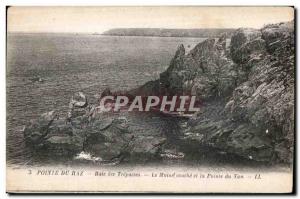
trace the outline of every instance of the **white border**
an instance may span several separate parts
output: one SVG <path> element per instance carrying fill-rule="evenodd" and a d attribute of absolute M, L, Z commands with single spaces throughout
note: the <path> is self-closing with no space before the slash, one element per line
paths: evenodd
<path fill-rule="evenodd" d="M 274 6 L 287 5 L 294 6 L 299 9 L 299 0 L 274 0 L 270 1 L 264 0 L 249 0 L 245 1 L 237 0 L 228 0 L 224 1 L 216 0 L 204 0 L 200 1 L 194 0 L 153 0 L 149 1 L 131 0 L 121 1 L 123 0 L 107 0 L 103 1 L 91 0 L 40 0 L 2 0 L 0 3 L 1 4 L 0 9 L 1 22 L 0 23 L 0 40 L 1 44 L 0 53 L 0 60 L 1 64 L 0 71 L 0 90 L 1 88 L 0 97 L 0 130 L 1 128 L 0 137 L 0 198 L 2 199 L 10 197 L 5 193 L 5 167 L 6 157 L 5 159 L 6 147 L 5 143 L 6 135 L 6 125 L 5 127 L 6 119 L 6 102 L 5 79 L 5 66 L 6 68 L 5 57 L 6 52 L 5 49 L 5 35 L 6 29 L 5 25 L 6 15 L 6 5 L 21 5 L 25 6 L 36 5 L 42 6 L 53 5 L 79 6 L 108 5 L 169 5 L 202 5 L 217 6 L 224 5 L 229 6 L 233 5 L 235 6 L 248 5 L 252 6 L 259 5 L 265 5 Z M 297 85 L 297 99 L 299 99 L 299 93 L 300 89 L 298 80 Z M 20 196 L 17 198 L 30 198 L 34 196 Z M 300 120 L 298 114 L 297 115 L 297 123 L 300 124 Z M 299 150 L 297 150 L 297 160 L 299 160 Z M 255 196 L 255 198 L 261 198 L 266 196 Z M 297 71 L 297 77 L 299 77 L 299 68 Z M 297 190 L 299 190 L 299 183 L 297 183 Z M 49 198 L 53 196 L 43 196 L 45 198 Z M 299 57 L 299 52 L 297 49 L 297 57 Z M 299 105 L 298 103 L 297 113 L 299 112 Z M 299 38 L 299 30 L 296 37 Z M 83 198 L 87 198 L 89 196 L 83 196 Z M 298 13 L 296 16 L 298 22 Z M 61 198 L 64 196 L 60 196 L 57 198 Z M 222 198 L 227 196 L 219 196 Z M 289 197 L 287 196 L 281 196 L 284 197 Z M 75 197 L 71 195 L 70 197 Z M 299 149 L 299 146 L 296 148 Z M 299 139 L 299 135 L 297 138 Z"/>

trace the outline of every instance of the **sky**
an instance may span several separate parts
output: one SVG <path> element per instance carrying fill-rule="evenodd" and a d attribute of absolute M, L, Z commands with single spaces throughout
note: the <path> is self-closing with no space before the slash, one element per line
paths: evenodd
<path fill-rule="evenodd" d="M 173 6 L 171 7 L 10 7 L 7 12 L 7 28 L 9 32 L 76 32 L 80 33 L 85 32 L 93 33 L 95 32 L 99 33 L 114 28 L 192 28 L 238 28 L 242 27 L 259 28 L 263 27 L 265 24 L 283 22 L 293 20 L 294 16 L 294 11 L 292 7 L 196 7 L 177 7 Z"/>

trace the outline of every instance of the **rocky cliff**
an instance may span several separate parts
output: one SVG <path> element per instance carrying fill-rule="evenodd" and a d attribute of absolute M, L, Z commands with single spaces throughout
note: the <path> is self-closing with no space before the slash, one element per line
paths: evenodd
<path fill-rule="evenodd" d="M 293 154 L 294 132 L 294 103 L 295 59 L 294 26 L 293 22 L 268 25 L 259 30 L 253 29 L 238 29 L 233 34 L 230 43 L 226 43 L 225 35 L 217 39 L 209 39 L 199 44 L 186 55 L 183 45 L 179 46 L 175 56 L 171 62 L 170 66 L 160 77 L 160 90 L 166 93 L 175 94 L 189 94 L 196 95 L 205 102 L 201 112 L 195 117 L 189 120 L 187 129 L 185 129 L 184 139 L 192 142 L 196 142 L 201 146 L 205 145 L 216 148 L 226 153 L 232 153 L 255 161 L 278 162 L 291 162 Z"/>
<path fill-rule="evenodd" d="M 180 131 L 170 137 L 176 136 L 184 146 L 193 145 L 194 153 L 198 153 L 197 148 L 209 147 L 223 154 L 234 155 L 252 161 L 279 163 L 291 163 L 293 158 L 294 134 L 294 117 L 295 53 L 294 22 L 268 25 L 259 30 L 253 29 L 237 29 L 230 38 L 225 33 L 217 39 L 208 39 L 200 43 L 187 53 L 183 45 L 180 45 L 167 70 L 161 74 L 159 79 L 148 83 L 136 89 L 127 92 L 128 95 L 195 95 L 204 103 L 200 111 L 187 121 L 186 125 L 179 128 L 175 120 L 170 125 Z M 167 147 L 168 142 L 172 142 L 164 132 L 164 127 L 161 123 L 158 127 L 148 126 L 147 120 L 139 124 L 141 128 L 151 129 L 142 133 L 134 127 L 134 123 L 127 122 L 128 114 L 119 115 L 107 114 L 96 114 L 96 106 L 88 103 L 83 94 L 79 93 L 70 100 L 70 112 L 62 117 L 53 112 L 48 113 L 27 125 L 24 131 L 25 142 L 36 151 L 51 151 L 51 154 L 71 156 L 83 151 L 89 152 L 105 161 L 130 159 L 139 160 L 146 160 L 167 157 L 183 158 L 185 156 Z M 164 122 L 169 123 L 170 119 Z"/>

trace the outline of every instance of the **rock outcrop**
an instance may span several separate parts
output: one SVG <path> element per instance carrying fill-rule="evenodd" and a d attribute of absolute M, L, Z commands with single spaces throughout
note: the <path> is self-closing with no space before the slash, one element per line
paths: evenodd
<path fill-rule="evenodd" d="M 187 54 L 183 45 L 179 46 L 167 70 L 160 75 L 160 79 L 137 89 L 141 93 L 156 95 L 179 95 L 186 94 L 195 95 L 205 103 L 197 116 L 189 121 L 183 137 L 185 141 L 198 142 L 199 146 L 207 146 L 216 148 L 224 152 L 234 154 L 251 160 L 274 163 L 278 162 L 291 163 L 293 154 L 294 128 L 294 69 L 295 65 L 294 32 L 293 22 L 268 25 L 260 29 L 237 29 L 230 39 L 230 44 L 226 39 L 226 35 L 222 35 L 219 39 L 208 39 L 198 44 Z"/>
<path fill-rule="evenodd" d="M 207 107 L 203 107 L 204 111 L 194 120 L 189 121 L 188 129 L 188 135 L 184 139 L 189 139 L 198 140 L 199 145 L 205 145 L 212 146 L 228 153 L 233 153 L 251 160 L 269 162 L 280 162 L 291 163 L 293 154 L 294 130 L 294 69 L 295 65 L 294 38 L 293 22 L 269 25 L 260 30 L 246 29 L 238 29 L 231 38 L 230 49 L 230 55 L 226 59 L 230 59 L 234 62 L 226 61 L 222 67 L 230 67 L 236 74 L 231 76 L 229 82 L 235 81 L 236 87 L 231 86 L 225 94 L 226 104 L 218 111 L 218 115 L 209 113 L 211 109 L 210 104 L 216 103 L 215 101 L 207 102 Z M 201 98 L 207 98 L 206 92 L 215 97 L 221 96 L 215 92 L 205 85 L 203 94 L 197 95 Z M 219 59 L 211 59 L 211 52 L 216 50 L 212 47 L 202 49 L 198 56 L 205 54 L 203 51 L 210 51 L 206 52 L 206 56 L 210 61 Z M 219 79 L 220 82 L 218 91 L 224 91 L 228 84 Z M 206 78 L 210 81 L 212 81 L 211 77 L 198 73 L 194 79 L 200 78 Z M 215 68 L 214 64 L 210 63 L 207 68 Z M 209 39 L 201 45 L 206 46 Z M 195 63 L 201 63 L 202 58 Z M 223 100 L 217 99 L 218 102 Z"/>
<path fill-rule="evenodd" d="M 167 70 L 161 74 L 158 80 L 149 82 L 138 88 L 125 93 L 130 96 L 140 95 L 145 96 L 154 95 L 158 96 L 167 95 L 196 95 L 203 103 L 202 110 L 194 115 L 181 130 L 181 135 L 175 135 L 185 144 L 191 143 L 198 148 L 209 147 L 219 151 L 223 154 L 229 154 L 253 161 L 276 163 L 292 163 L 295 127 L 294 118 L 295 53 L 294 22 L 268 25 L 259 30 L 255 29 L 237 29 L 229 39 L 225 33 L 217 39 L 208 39 L 198 44 L 190 52 L 186 52 L 184 46 L 180 45 Z M 169 141 L 166 135 L 153 130 L 142 133 L 133 128 L 133 124 L 128 123 L 126 113 L 122 116 L 108 113 L 98 113 L 95 105 L 89 104 L 83 93 L 78 93 L 72 99 L 69 106 L 70 110 L 64 117 L 60 117 L 55 111 L 43 115 L 25 127 L 24 134 L 26 143 L 36 151 L 50 151 L 55 155 L 74 155 L 84 151 L 100 158 L 104 161 L 123 160 L 145 161 L 162 157 L 185 157 L 181 152 L 175 155 L 171 153 L 172 149 L 164 149 L 164 144 Z M 106 90 L 102 95 L 111 95 L 110 90 Z"/>
<path fill-rule="evenodd" d="M 235 81 L 236 75 L 233 70 L 234 64 L 228 57 L 226 41 L 226 35 L 222 35 L 219 39 L 208 39 L 197 45 L 185 56 L 185 50 L 183 45 L 179 46 L 174 58 L 172 60 L 168 69 L 160 75 L 160 89 L 161 94 L 173 95 L 188 94 L 197 95 L 203 100 L 208 100 L 214 97 L 221 97 L 227 95 L 235 85 Z"/>
<path fill-rule="evenodd" d="M 154 159 L 160 158 L 160 153 L 164 144 L 166 139 L 164 135 L 158 134 L 147 133 L 142 134 L 130 128 L 126 116 L 118 116 L 108 113 L 97 112 L 97 108 L 88 104 L 85 96 L 81 93 L 76 93 L 70 102 L 70 110 L 67 115 L 61 117 L 54 111 L 42 115 L 36 120 L 31 122 L 24 130 L 24 137 L 27 145 L 39 153 L 48 154 L 51 158 L 62 157 L 73 157 L 83 151 L 89 153 L 94 157 L 100 157 L 102 162 L 133 160 L 142 162 Z"/>

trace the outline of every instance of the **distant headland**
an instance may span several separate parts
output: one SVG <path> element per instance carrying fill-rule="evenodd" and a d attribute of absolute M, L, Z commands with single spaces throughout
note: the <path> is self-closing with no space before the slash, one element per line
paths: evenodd
<path fill-rule="evenodd" d="M 212 28 L 206 29 L 208 28 L 200 29 L 173 29 L 153 28 L 114 28 L 116 29 L 111 29 L 102 33 L 102 35 L 119 36 L 143 36 L 164 37 L 200 37 L 204 38 L 211 37 L 219 37 L 221 34 L 226 33 L 230 35 L 236 29 L 226 29 Z"/>

